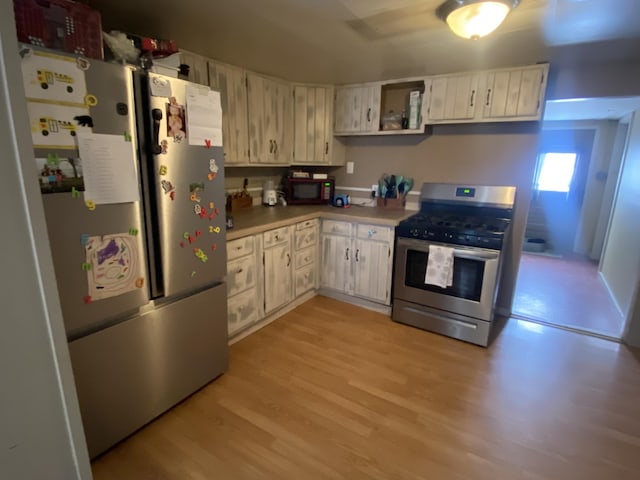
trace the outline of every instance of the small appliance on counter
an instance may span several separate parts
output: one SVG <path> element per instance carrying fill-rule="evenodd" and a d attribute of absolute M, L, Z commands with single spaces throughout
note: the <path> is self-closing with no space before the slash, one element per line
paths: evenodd
<path fill-rule="evenodd" d="M 285 186 L 285 193 L 287 203 L 295 205 L 306 204 L 331 204 L 334 196 L 335 186 L 335 182 L 333 178 L 323 178 L 293 177 L 291 176 L 286 179 Z"/>
<path fill-rule="evenodd" d="M 349 207 L 350 203 L 350 196 L 345 194 L 339 194 L 334 196 L 333 202 L 333 206 L 338 207 L 345 208 Z"/>
<path fill-rule="evenodd" d="M 277 203 L 277 193 L 272 180 L 269 180 L 264 183 L 263 188 L 263 204 L 269 206 L 275 206 Z"/>

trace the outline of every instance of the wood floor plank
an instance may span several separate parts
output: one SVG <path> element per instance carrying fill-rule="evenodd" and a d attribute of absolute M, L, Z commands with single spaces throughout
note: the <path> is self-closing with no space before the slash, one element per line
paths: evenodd
<path fill-rule="evenodd" d="M 324 297 L 315 297 L 275 322 L 230 347 L 230 371 L 92 463 L 95 480 L 308 479 L 378 479 L 382 480 L 459 479 L 595 480 L 640 478 L 640 352 L 617 344 L 512 319 L 488 350 L 392 322 L 387 316 Z"/>

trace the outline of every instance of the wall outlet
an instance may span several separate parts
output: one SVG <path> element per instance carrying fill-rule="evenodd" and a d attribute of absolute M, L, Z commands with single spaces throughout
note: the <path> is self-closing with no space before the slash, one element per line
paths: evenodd
<path fill-rule="evenodd" d="M 376 184 L 372 184 L 371 189 L 371 197 L 374 198 L 378 197 L 378 185 Z"/>
<path fill-rule="evenodd" d="M 354 172 L 354 162 L 350 161 L 348 162 L 346 162 L 346 173 L 349 174 L 353 174 Z"/>

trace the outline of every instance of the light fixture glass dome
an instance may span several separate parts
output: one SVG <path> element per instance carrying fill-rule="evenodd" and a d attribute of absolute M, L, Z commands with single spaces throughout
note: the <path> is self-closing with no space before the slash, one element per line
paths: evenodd
<path fill-rule="evenodd" d="M 460 37 L 468 39 L 477 39 L 487 35 L 495 30 L 504 20 L 512 8 L 518 5 L 519 0 L 449 0 L 438 8 L 437 15 L 445 21 L 453 32 Z"/>

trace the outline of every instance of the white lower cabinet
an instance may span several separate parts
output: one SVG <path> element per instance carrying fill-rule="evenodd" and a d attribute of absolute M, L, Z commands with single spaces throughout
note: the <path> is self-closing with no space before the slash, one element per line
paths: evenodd
<path fill-rule="evenodd" d="M 295 271 L 294 276 L 294 294 L 296 298 L 313 289 L 317 288 L 318 282 L 317 265 L 319 228 L 317 219 L 297 223 L 295 227 L 294 238 L 295 251 L 294 258 Z"/>
<path fill-rule="evenodd" d="M 289 303 L 292 299 L 292 263 L 290 233 L 289 227 L 285 227 L 279 229 L 268 231 L 263 234 L 264 251 L 264 276 L 265 302 L 265 314 L 268 314 L 277 309 Z"/>
<path fill-rule="evenodd" d="M 262 283 L 259 279 L 259 268 L 260 236 L 249 236 L 227 243 L 227 283 L 228 335 L 232 336 L 256 322 L 262 317 Z"/>
<path fill-rule="evenodd" d="M 392 227 L 327 220 L 323 221 L 322 232 L 321 286 L 330 289 L 343 293 L 390 305 L 390 291 L 393 253 L 393 231 Z"/>

